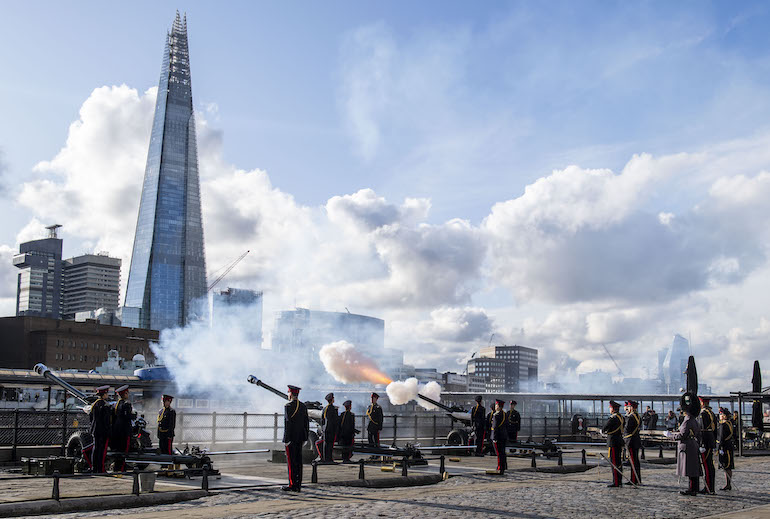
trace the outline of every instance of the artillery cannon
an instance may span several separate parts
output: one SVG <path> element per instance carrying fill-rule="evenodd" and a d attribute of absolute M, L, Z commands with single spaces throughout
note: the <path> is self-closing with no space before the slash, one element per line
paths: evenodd
<path fill-rule="evenodd" d="M 448 434 L 446 440 L 448 445 L 468 445 L 469 441 L 473 434 L 470 412 L 466 411 L 462 408 L 457 406 L 448 406 L 440 402 L 418 393 L 417 397 L 445 411 L 447 415 L 452 419 L 452 424 L 456 421 L 461 423 L 463 427 L 453 428 Z"/>

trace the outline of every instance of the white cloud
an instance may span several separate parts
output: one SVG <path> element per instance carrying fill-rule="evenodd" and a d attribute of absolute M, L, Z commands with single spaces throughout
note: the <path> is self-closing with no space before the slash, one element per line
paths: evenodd
<path fill-rule="evenodd" d="M 468 307 L 440 307 L 430 312 L 430 320 L 421 321 L 416 328 L 420 336 L 427 340 L 438 340 L 467 343 L 485 339 L 489 336 L 493 328 L 493 322 L 482 308 Z"/>

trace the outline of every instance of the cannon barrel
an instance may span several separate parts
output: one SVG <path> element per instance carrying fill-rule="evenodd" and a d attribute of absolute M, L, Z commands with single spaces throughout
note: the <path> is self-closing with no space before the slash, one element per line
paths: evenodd
<path fill-rule="evenodd" d="M 423 400 L 433 405 L 450 413 L 454 412 L 457 410 L 430 398 L 423 395 L 417 392 L 417 396 Z"/>
<path fill-rule="evenodd" d="M 430 398 L 418 393 L 417 396 L 423 400 L 445 411 L 446 411 L 447 415 L 454 419 L 469 425 L 471 420 L 470 413 L 460 408 L 454 406 L 452 407 L 448 406 Z"/>
<path fill-rule="evenodd" d="M 34 371 L 54 383 L 64 388 L 86 405 L 91 405 L 95 401 L 95 397 L 90 397 L 81 391 L 59 377 L 53 374 L 53 373 L 46 365 L 39 363 L 34 366 Z"/>
<path fill-rule="evenodd" d="M 265 383 L 261 380 L 257 378 L 250 374 L 247 378 L 248 382 L 259 386 L 269 391 L 286 400 L 289 399 L 287 394 Z"/>

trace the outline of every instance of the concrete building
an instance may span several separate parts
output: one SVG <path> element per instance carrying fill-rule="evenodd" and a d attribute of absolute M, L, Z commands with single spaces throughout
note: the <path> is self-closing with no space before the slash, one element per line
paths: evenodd
<path fill-rule="evenodd" d="M 447 392 L 463 392 L 468 391 L 469 384 L 468 383 L 468 375 L 451 372 L 446 372 L 442 374 L 441 386 L 442 384 L 442 391 Z"/>
<path fill-rule="evenodd" d="M 473 375 L 475 376 L 484 377 L 485 383 L 485 392 L 506 392 L 506 377 L 507 363 L 505 360 L 488 357 L 477 357 L 469 360 L 467 366 L 467 372 L 469 376 Z"/>
<path fill-rule="evenodd" d="M 662 378 L 667 393 L 672 394 L 679 393 L 681 389 L 686 387 L 686 377 L 685 373 L 690 352 L 690 346 L 689 341 L 677 333 L 674 337 L 661 366 L 662 370 Z"/>
<path fill-rule="evenodd" d="M 417 378 L 419 383 L 424 384 L 435 381 L 440 384 L 442 383 L 442 374 L 438 372 L 436 368 L 415 368 L 415 378 Z"/>
<path fill-rule="evenodd" d="M 212 325 L 219 320 L 223 319 L 234 318 L 241 320 L 246 320 L 249 326 L 250 336 L 256 346 L 261 348 L 263 338 L 262 333 L 263 307 L 263 292 L 254 290 L 234 288 L 228 288 L 218 292 L 209 292 L 209 318 Z"/>
<path fill-rule="evenodd" d="M 467 377 L 468 383 L 468 387 L 467 391 L 477 393 L 481 393 L 486 392 L 486 377 L 478 375 L 468 374 Z"/>
<path fill-rule="evenodd" d="M 47 238 L 27 242 L 20 244 L 19 253 L 13 257 L 13 265 L 19 269 L 17 281 L 16 316 L 36 316 L 57 319 L 61 318 L 62 262 L 62 240 L 56 235 L 60 224 L 47 227 L 49 233 Z"/>
<path fill-rule="evenodd" d="M 116 313 L 119 303 L 121 259 L 109 257 L 107 253 L 82 255 L 64 260 L 62 270 L 63 280 L 62 303 L 62 315 L 68 319 L 73 319 L 78 312 L 94 312 L 102 308 L 107 312 Z"/>
<path fill-rule="evenodd" d="M 538 349 L 515 345 L 500 345 L 480 348 L 479 356 L 483 358 L 492 358 L 501 360 L 505 362 L 505 392 L 522 392 L 535 391 L 537 387 L 538 373 Z"/>

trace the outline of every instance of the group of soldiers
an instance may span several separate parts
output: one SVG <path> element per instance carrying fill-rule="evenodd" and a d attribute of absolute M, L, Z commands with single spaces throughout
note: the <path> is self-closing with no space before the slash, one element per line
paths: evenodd
<path fill-rule="evenodd" d="M 97 473 L 106 473 L 107 450 L 111 450 L 116 453 L 113 469 L 116 472 L 124 472 L 126 467 L 126 456 L 130 449 L 133 430 L 132 422 L 137 416 L 129 399 L 129 385 L 124 385 L 114 390 L 119 399 L 112 405 L 107 401 L 110 388 L 109 384 L 96 388 L 98 399 L 93 403 L 89 414 L 90 422 L 90 430 L 93 442 L 83 448 L 83 457 L 89 465 L 90 470 Z M 161 454 L 171 454 L 176 420 L 175 410 L 171 408 L 172 396 L 163 394 L 163 406 L 158 415 L 158 433 L 159 445 Z"/>
<path fill-rule="evenodd" d="M 709 399 L 704 397 L 699 398 L 691 393 L 685 393 L 682 398 L 682 407 L 685 417 L 678 430 L 666 435 L 678 441 L 677 450 L 677 475 L 689 478 L 688 490 L 679 492 L 683 495 L 714 494 L 716 486 L 714 456 L 717 451 L 719 464 L 725 473 L 726 483 L 722 491 L 732 490 L 732 471 L 734 467 L 734 429 L 730 411 L 720 407 L 718 419 L 711 408 Z M 641 469 L 639 461 L 639 451 L 641 447 L 641 437 L 639 432 L 642 421 L 638 413 L 638 402 L 631 400 L 625 402 L 625 415 L 620 415 L 620 403 L 610 400 L 611 415 L 603 428 L 609 449 L 608 460 L 612 468 L 612 482 L 608 487 L 622 487 L 624 479 L 622 453 L 625 446 L 631 471 L 630 477 L 626 480 L 633 485 L 641 485 Z M 700 489 L 699 478 L 704 475 L 704 488 Z"/>
<path fill-rule="evenodd" d="M 482 403 L 481 395 L 475 397 L 476 404 L 471 411 L 471 423 L 473 428 L 476 445 L 475 456 L 483 456 L 486 451 L 490 450 L 496 454 L 498 462 L 497 469 L 502 476 L 507 468 L 506 446 L 508 442 L 514 442 L 518 440 L 518 434 L 521 428 L 521 415 L 516 409 L 517 402 L 514 400 L 510 401 L 510 409 L 507 413 L 504 409 L 505 401 L 498 399 L 494 400 L 489 413 L 485 414 L 486 410 Z"/>

